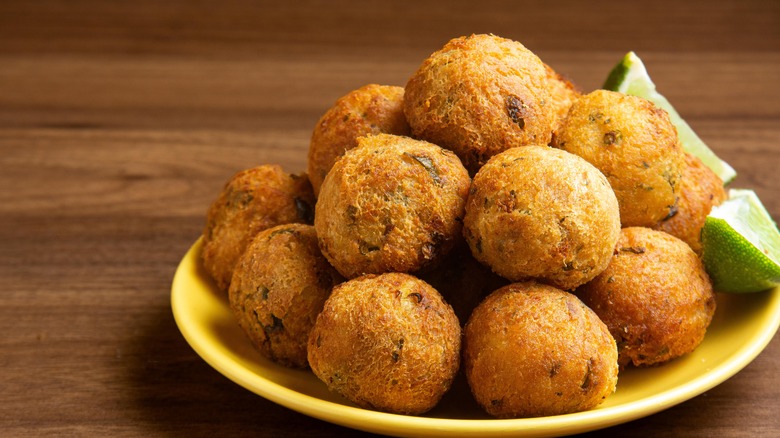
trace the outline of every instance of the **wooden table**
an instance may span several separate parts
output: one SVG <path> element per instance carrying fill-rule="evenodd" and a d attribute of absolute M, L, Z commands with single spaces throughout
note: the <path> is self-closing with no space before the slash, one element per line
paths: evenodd
<path fill-rule="evenodd" d="M 776 181 L 780 158 L 780 3 L 762 0 L 657 1 L 643 5 L 603 1 L 511 2 L 341 2 L 35 1 L 4 0 L 0 5 L 0 428 L 2 436 L 307 436 L 356 435 L 360 433 L 301 415 L 248 392 L 219 374 L 196 355 L 178 331 L 170 309 L 170 283 L 179 260 L 202 231 L 206 209 L 230 175 L 259 163 L 280 163 L 290 172 L 304 171 L 310 133 L 319 116 L 341 95 L 368 82 L 403 85 L 421 61 L 452 37 L 473 33 L 492 33 L 520 41 L 587 91 L 597 88 L 616 61 L 631 49 L 641 55 L 659 87 L 706 141 L 741 174 L 733 185 L 755 189 L 774 218 L 780 218 L 780 194 Z M 639 436 L 780 436 L 780 344 L 776 337 L 756 360 L 724 384 L 666 411 L 601 432 Z"/>

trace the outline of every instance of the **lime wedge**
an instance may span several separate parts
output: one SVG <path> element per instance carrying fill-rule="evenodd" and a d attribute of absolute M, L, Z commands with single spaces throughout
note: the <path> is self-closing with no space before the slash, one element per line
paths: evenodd
<path fill-rule="evenodd" d="M 688 124 L 681 117 L 666 98 L 657 91 L 641 59 L 633 52 L 629 52 L 611 71 L 603 86 L 604 89 L 610 90 L 641 97 L 650 101 L 667 111 L 672 122 L 677 128 L 679 140 L 685 150 L 698 158 L 719 176 L 725 185 L 736 177 L 736 172 L 732 167 L 718 157 L 714 153 L 698 136 Z"/>
<path fill-rule="evenodd" d="M 777 286 L 780 281 L 780 234 L 776 224 L 755 193 L 751 190 L 743 190 L 731 189 L 729 193 L 729 199 L 712 209 L 702 229 L 702 260 L 716 291 L 721 292 L 741 293 L 762 291 Z"/>

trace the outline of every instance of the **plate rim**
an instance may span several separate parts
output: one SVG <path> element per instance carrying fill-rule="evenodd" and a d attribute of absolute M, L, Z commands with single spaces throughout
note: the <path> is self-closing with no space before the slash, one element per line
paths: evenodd
<path fill-rule="evenodd" d="M 193 316 L 185 312 L 186 296 L 180 292 L 182 279 L 193 267 L 197 267 L 202 241 L 200 236 L 190 247 L 176 268 L 171 287 L 171 307 L 177 327 L 189 345 L 200 357 L 221 374 L 240 386 L 277 404 L 308 416 L 350 428 L 369 432 L 401 436 L 446 436 L 456 432 L 459 436 L 503 436 L 514 435 L 528 437 L 552 436 L 591 431 L 624 423 L 656 413 L 693 398 L 722 383 L 739 372 L 756 358 L 769 344 L 780 327 L 780 287 L 763 292 L 770 295 L 767 305 L 772 309 L 770 322 L 765 328 L 726 359 L 708 371 L 682 384 L 653 395 L 619 405 L 569 414 L 546 417 L 503 419 L 462 419 L 403 415 L 370 410 L 337 403 L 299 392 L 271 380 L 244 367 L 231 368 L 223 365 L 224 356 L 199 340 L 198 328 L 202 329 Z"/>

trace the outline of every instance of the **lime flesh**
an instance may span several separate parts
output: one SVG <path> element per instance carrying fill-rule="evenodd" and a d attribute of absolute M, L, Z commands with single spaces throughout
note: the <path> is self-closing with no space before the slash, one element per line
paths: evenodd
<path fill-rule="evenodd" d="M 641 97 L 650 101 L 667 112 L 672 122 L 677 128 L 679 141 L 685 150 L 698 158 L 707 166 L 720 177 L 724 184 L 731 182 L 736 176 L 735 170 L 729 165 L 718 157 L 699 137 L 662 94 L 658 92 L 641 59 L 633 52 L 629 52 L 613 69 L 608 76 L 603 86 L 604 89 L 610 90 Z"/>
<path fill-rule="evenodd" d="M 777 286 L 780 281 L 780 233 L 775 223 L 755 193 L 750 190 L 729 190 L 730 198 L 719 206 L 714 207 L 705 222 L 702 232 L 702 261 L 712 281 L 714 289 L 719 292 L 742 293 L 763 291 Z"/>

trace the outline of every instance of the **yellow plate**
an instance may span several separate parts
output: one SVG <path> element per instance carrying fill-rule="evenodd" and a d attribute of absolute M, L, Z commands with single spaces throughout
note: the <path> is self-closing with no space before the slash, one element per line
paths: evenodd
<path fill-rule="evenodd" d="M 234 320 L 225 296 L 217 291 L 202 267 L 199 258 L 201 243 L 200 239 L 190 249 L 182 260 L 173 279 L 171 300 L 174 317 L 182 334 L 195 351 L 215 369 L 239 385 L 276 403 L 304 414 L 340 425 L 371 432 L 399 436 L 474 436 L 552 436 L 579 433 L 615 425 L 652 414 L 697 396 L 731 377 L 752 361 L 768 344 L 780 325 L 780 288 L 761 293 L 738 295 L 719 295 L 716 314 L 703 343 L 693 353 L 660 367 L 644 369 L 628 369 L 620 374 L 617 391 L 596 409 L 579 413 L 549 417 L 516 419 L 492 419 L 486 416 L 474 401 L 463 378 L 458 379 L 436 408 L 424 416 L 405 416 L 362 409 L 332 393 L 309 371 L 287 369 L 264 358 L 255 351 Z"/>

